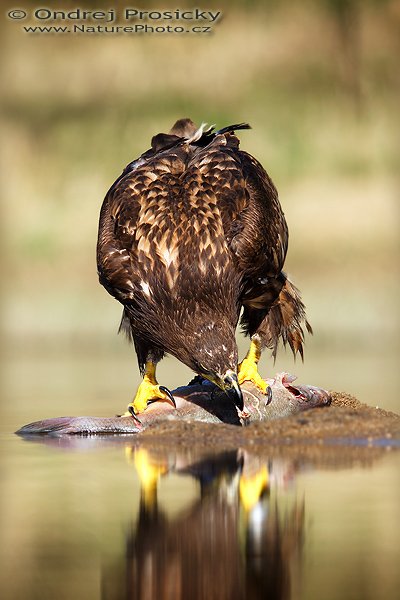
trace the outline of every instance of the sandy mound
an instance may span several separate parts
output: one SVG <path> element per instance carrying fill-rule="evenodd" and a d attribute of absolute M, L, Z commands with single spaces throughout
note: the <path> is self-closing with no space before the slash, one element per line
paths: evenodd
<path fill-rule="evenodd" d="M 163 438 L 164 443 L 172 442 L 179 445 L 202 444 L 215 447 L 223 447 L 243 445 L 277 445 L 298 443 L 313 444 L 338 444 L 400 446 L 400 415 L 387 411 L 365 405 L 347 393 L 332 392 L 332 403 L 330 407 L 316 408 L 289 417 L 266 422 L 255 422 L 246 427 L 240 428 L 231 425 L 207 424 L 192 422 L 172 422 L 160 423 L 138 435 L 138 441 L 143 442 L 148 438 Z"/>

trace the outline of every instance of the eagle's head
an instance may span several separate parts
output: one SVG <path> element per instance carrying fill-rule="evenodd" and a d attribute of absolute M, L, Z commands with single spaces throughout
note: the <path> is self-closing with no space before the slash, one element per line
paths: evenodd
<path fill-rule="evenodd" d="M 210 322 L 202 325 L 185 339 L 191 338 L 190 348 L 186 348 L 182 343 L 180 360 L 189 366 L 194 372 L 215 384 L 228 395 L 241 412 L 243 408 L 243 397 L 238 383 L 237 372 L 238 353 L 234 330 L 231 325 L 222 321 L 218 322 Z"/>

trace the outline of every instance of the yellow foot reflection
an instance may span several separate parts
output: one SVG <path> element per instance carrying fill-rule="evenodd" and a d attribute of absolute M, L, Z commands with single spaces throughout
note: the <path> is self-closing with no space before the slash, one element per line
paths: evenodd
<path fill-rule="evenodd" d="M 139 479 L 143 496 L 148 506 L 149 506 L 155 501 L 157 494 L 157 486 L 159 478 L 168 471 L 168 464 L 164 461 L 157 461 L 154 457 L 152 458 L 149 452 L 143 448 L 135 449 L 132 454 L 132 449 L 130 448 L 127 452 L 127 457 L 129 461 L 133 460 Z"/>
<path fill-rule="evenodd" d="M 246 511 L 249 511 L 256 505 L 265 489 L 267 489 L 269 482 L 269 477 L 267 467 L 263 466 L 257 473 L 249 477 L 242 475 L 240 478 L 240 498 L 242 505 Z"/>

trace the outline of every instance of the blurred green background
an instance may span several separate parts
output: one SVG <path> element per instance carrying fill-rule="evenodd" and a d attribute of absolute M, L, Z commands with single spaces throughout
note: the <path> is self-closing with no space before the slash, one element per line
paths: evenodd
<path fill-rule="evenodd" d="M 295 363 L 282 350 L 275 366 L 265 359 L 262 371 L 269 375 L 283 369 L 297 373 L 304 382 L 352 392 L 366 402 L 398 410 L 396 377 L 398 365 L 398 307 L 399 93 L 400 1 L 319 0 L 268 2 L 196 2 L 179 2 L 179 8 L 195 6 L 224 12 L 212 34 L 86 35 L 25 34 L 20 28 L 24 23 L 3 18 L 2 53 L 2 255 L 3 406 L 18 425 L 32 418 L 69 412 L 111 414 L 124 408 L 139 381 L 134 352 L 116 334 L 121 308 L 99 285 L 96 277 L 95 250 L 99 209 L 106 190 L 127 163 L 148 148 L 152 134 L 168 130 L 177 118 L 189 116 L 195 121 L 224 125 L 247 120 L 254 129 L 241 133 L 242 146 L 262 162 L 278 188 L 291 233 L 286 269 L 302 291 L 315 334 L 307 340 L 305 364 Z M 191 375 L 170 357 L 160 366 L 159 381 L 174 388 Z M 81 9 L 118 9 L 128 3 L 95 1 L 81 3 Z M 136 8 L 176 9 L 175 5 L 135 1 Z M 21 8 L 31 9 L 41 4 L 26 1 Z M 60 9 L 59 3 L 47 2 L 47 7 Z"/>
<path fill-rule="evenodd" d="M 133 350 L 116 333 L 122 308 L 98 285 L 95 260 L 98 215 L 105 192 L 127 163 L 148 148 L 152 134 L 169 129 L 176 119 L 185 116 L 221 126 L 247 120 L 254 129 L 241 132 L 242 147 L 258 157 L 277 186 L 290 229 L 287 270 L 301 289 L 315 334 L 307 339 L 304 365 L 281 350 L 275 366 L 265 355 L 261 371 L 268 375 L 287 368 L 303 382 L 353 393 L 362 401 L 400 411 L 397 387 L 399 356 L 399 258 L 398 211 L 400 188 L 399 170 L 400 6 L 399 0 L 343 0 L 265 1 L 132 2 L 133 6 L 165 10 L 195 6 L 224 12 L 212 35 L 27 35 L 20 30 L 25 22 L 8 20 L 5 13 L 16 4 L 11 0 L 2 3 L 1 68 L 2 95 L 1 206 L 1 411 L 3 492 L 1 502 L 2 539 L 1 548 L 3 598 L 99 598 L 102 560 L 117 556 L 138 503 L 139 486 L 121 448 L 87 446 L 76 452 L 28 443 L 8 434 L 29 421 L 65 414 L 111 415 L 123 411 L 140 381 Z M 362 470 L 369 462 L 355 469 L 323 474 L 307 469 L 300 483 L 312 527 L 307 532 L 303 598 L 328 598 L 360 597 L 358 586 L 369 596 L 393 598 L 398 591 L 397 529 L 398 459 L 389 452 L 381 471 Z M 173 358 L 164 359 L 159 369 L 159 382 L 172 387 L 187 381 L 191 374 Z M 126 4 L 110 0 L 45 1 L 47 8 L 117 9 Z M 182 507 L 196 490 L 172 479 L 166 487 L 169 510 Z M 42 4 L 39 0 L 18 0 L 18 8 L 29 10 Z M 242 354 L 247 343 L 240 339 Z"/>

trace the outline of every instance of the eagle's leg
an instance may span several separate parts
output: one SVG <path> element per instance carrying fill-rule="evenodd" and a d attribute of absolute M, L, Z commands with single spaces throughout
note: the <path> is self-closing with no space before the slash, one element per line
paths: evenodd
<path fill-rule="evenodd" d="M 142 412 L 146 409 L 148 402 L 158 400 L 167 401 L 175 405 L 172 395 L 165 387 L 159 385 L 156 379 L 156 363 L 150 361 L 146 361 L 143 379 L 138 389 L 135 397 L 132 403 L 128 404 L 128 408 L 132 406 L 136 414 Z"/>
<path fill-rule="evenodd" d="M 264 394 L 267 394 L 268 383 L 263 379 L 258 372 L 258 364 L 261 354 L 261 343 L 257 334 L 252 337 L 249 350 L 245 358 L 238 366 L 238 381 L 240 385 L 246 381 L 250 381 L 256 385 Z"/>

